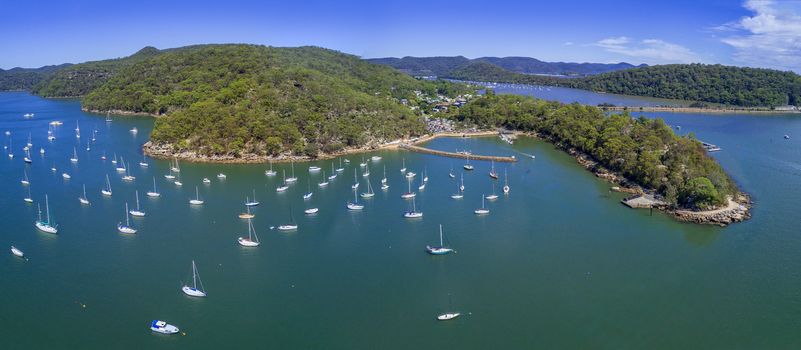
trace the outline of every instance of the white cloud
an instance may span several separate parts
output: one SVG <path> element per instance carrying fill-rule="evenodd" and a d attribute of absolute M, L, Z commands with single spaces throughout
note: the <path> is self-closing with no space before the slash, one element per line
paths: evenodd
<path fill-rule="evenodd" d="M 624 55 L 640 59 L 649 63 L 691 63 L 700 61 L 697 54 L 688 48 L 680 45 L 671 43 L 658 39 L 646 39 L 635 42 L 631 39 L 624 36 L 601 39 L 593 45 L 602 48 L 606 51 L 613 53 Z"/>
<path fill-rule="evenodd" d="M 766 67 L 787 70 L 801 71 L 801 14 L 801 3 L 795 2 L 776 2 L 769 0 L 750 0 L 744 3 L 744 7 L 753 12 L 753 15 L 743 17 L 737 21 L 714 27 L 728 34 L 720 40 L 734 49 L 734 61 L 751 66 Z"/>
<path fill-rule="evenodd" d="M 574 45 L 574 43 L 570 41 L 566 41 L 568 42 L 564 42 L 563 45 L 566 46 L 570 46 Z"/>

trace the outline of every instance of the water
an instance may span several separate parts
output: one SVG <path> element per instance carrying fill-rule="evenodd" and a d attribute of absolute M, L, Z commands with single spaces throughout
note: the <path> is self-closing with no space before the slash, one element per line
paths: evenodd
<path fill-rule="evenodd" d="M 299 181 L 283 194 L 275 193 L 283 169 L 290 173 L 289 164 L 275 164 L 277 178 L 264 177 L 265 165 L 218 165 L 181 163 L 182 188 L 165 181 L 170 162 L 149 160 L 150 168 L 140 169 L 141 147 L 152 127 L 152 119 L 117 117 L 107 126 L 103 116 L 82 113 L 76 100 L 46 100 L 21 93 L 1 93 L 0 98 L 0 131 L 12 130 L 15 159 L 0 158 L 0 180 L 4 190 L 0 200 L 0 249 L 0 336 L 14 348 L 199 348 L 244 347 L 353 349 L 464 348 L 602 348 L 613 349 L 738 348 L 797 348 L 801 341 L 800 293 L 801 249 L 797 205 L 801 199 L 800 121 L 792 116 L 658 114 L 670 123 L 724 148 L 715 156 L 756 202 L 753 220 L 723 228 L 680 223 L 662 214 L 631 210 L 619 204 L 620 195 L 608 191 L 609 185 L 578 166 L 572 158 L 544 142 L 523 138 L 511 146 L 495 138 L 433 140 L 428 146 L 444 150 L 469 149 L 476 153 L 520 156 L 518 164 L 495 164 L 501 175 L 507 171 L 512 193 L 488 204 L 492 214 L 482 218 L 474 215 L 482 193 L 492 193 L 488 162 L 472 162 L 477 170 L 465 173 L 466 197 L 458 202 L 449 197 L 458 185 L 446 175 L 452 166 L 458 177 L 463 161 L 412 153 L 384 151 L 380 162 L 369 161 L 376 197 L 366 201 L 364 212 L 347 212 L 345 205 L 361 155 L 348 156 L 352 163 L 323 191 L 314 186 L 310 204 L 322 209 L 316 217 L 303 216 L 310 164 L 330 172 L 330 161 L 294 165 Z M 25 168 L 21 151 L 30 130 L 33 138 L 33 164 L 28 166 L 33 198 L 39 203 L 47 193 L 59 232 L 57 236 L 37 232 L 33 225 L 37 207 L 21 201 L 28 191 L 19 183 Z M 415 201 L 425 218 L 414 221 L 400 217 L 410 204 L 399 197 L 407 186 L 399 170 L 402 157 L 410 171 L 427 172 L 431 181 Z M 240 248 L 235 239 L 247 233 L 246 222 L 236 217 L 255 187 L 259 202 L 254 223 L 262 245 L 255 249 Z M 132 219 L 140 233 L 129 237 L 115 231 L 127 201 L 133 205 L 136 189 L 148 217 Z M 209 296 L 194 300 L 180 293 L 181 281 L 189 281 L 194 258 Z M 423 247 L 437 242 L 440 223 L 457 254 L 440 257 L 427 256 Z M 186 336 L 151 335 L 148 324 L 155 317 L 180 326 Z M 130 161 L 135 183 L 124 183 L 109 162 L 114 153 Z M 80 121 L 82 134 L 78 165 L 70 165 L 76 119 Z M 300 228 L 293 234 L 268 229 L 288 221 L 290 207 Z M 48 121 L 63 120 L 52 145 L 45 140 Z M 445 311 L 460 311 L 465 315 L 448 323 L 433 320 Z M 100 197 L 105 173 L 111 177 L 113 198 Z M 197 185 L 206 204 L 195 209 L 188 206 Z M 77 202 L 84 182 L 92 205 L 84 208 Z M 96 143 L 88 153 L 84 145 L 95 125 L 99 131 Z M 155 175 L 161 199 L 145 198 Z M 13 244 L 25 251 L 29 262 L 15 257 L 7 250 Z M 384 164 L 391 187 L 386 194 L 379 189 Z M 68 169 L 73 178 L 65 182 L 59 174 Z M 519 152 L 536 154 L 536 159 L 524 159 Z M 37 113 L 31 121 L 21 118 L 27 112 Z M 228 174 L 226 181 L 215 178 L 220 171 Z M 210 186 L 201 184 L 203 176 L 212 179 Z M 789 140 L 781 139 L 782 134 L 800 135 Z M 99 160 L 104 149 L 110 160 Z M 59 173 L 49 171 L 54 161 Z M 315 184 L 321 175 L 310 175 Z M 127 130 L 138 127 L 137 136 Z"/>
<path fill-rule="evenodd" d="M 566 103 L 572 103 L 576 102 L 584 104 L 596 106 L 600 104 L 610 104 L 618 106 L 646 106 L 650 107 L 657 106 L 686 106 L 690 103 L 686 101 L 677 100 L 637 96 L 602 93 L 598 93 L 590 91 L 570 88 L 545 86 L 518 84 L 498 84 L 493 87 L 497 94 L 514 94 L 531 96 L 547 100 L 551 100 Z"/>

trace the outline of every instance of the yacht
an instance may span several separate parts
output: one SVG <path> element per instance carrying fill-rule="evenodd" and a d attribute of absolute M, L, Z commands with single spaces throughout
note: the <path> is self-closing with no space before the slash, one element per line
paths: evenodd
<path fill-rule="evenodd" d="M 482 207 L 478 209 L 474 210 L 474 213 L 478 215 L 482 215 L 489 214 L 490 210 L 485 207 L 485 198 L 483 194 L 482 195 Z"/>
<path fill-rule="evenodd" d="M 62 174 L 63 179 L 67 180 L 71 179 L 71 175 L 69 175 L 69 174 L 65 172 L 63 173 Z"/>
<path fill-rule="evenodd" d="M 354 169 L 354 184 L 352 185 L 352 189 L 357 190 L 359 186 L 359 183 L 357 177 L 356 169 Z"/>
<path fill-rule="evenodd" d="M 253 206 L 257 206 L 261 203 L 260 202 L 256 200 L 255 191 L 255 189 L 253 189 L 253 199 L 252 201 L 246 200 L 245 205 L 245 206 L 249 207 Z"/>
<path fill-rule="evenodd" d="M 84 205 L 89 205 L 90 203 L 86 195 L 86 187 L 84 183 L 83 188 L 83 196 L 81 197 L 79 197 L 79 202 Z"/>
<path fill-rule="evenodd" d="M 331 174 L 332 175 L 328 176 L 328 180 L 334 180 L 337 176 L 336 170 L 334 168 L 334 164 L 332 161 L 331 166 Z"/>
<path fill-rule="evenodd" d="M 491 169 L 489 173 L 489 176 L 493 179 L 497 180 L 499 177 L 495 169 L 494 165 L 494 161 L 493 159 Z"/>
<path fill-rule="evenodd" d="M 126 201 L 125 207 L 125 211 L 126 221 L 124 225 L 120 222 L 119 224 L 118 222 L 117 228 L 120 233 L 131 234 L 136 234 L 137 230 L 131 226 L 130 227 L 129 212 L 128 204 Z"/>
<path fill-rule="evenodd" d="M 38 219 L 35 223 L 36 228 L 43 232 L 54 234 L 58 233 L 57 226 L 58 225 L 54 225 L 51 221 L 49 210 L 49 204 L 48 197 L 49 196 L 45 195 L 46 209 L 46 221 L 43 221 L 41 215 L 41 211 L 39 207 L 38 214 Z"/>
<path fill-rule="evenodd" d="M 330 183 L 326 180 L 325 171 L 323 171 L 322 176 L 322 181 L 318 183 L 318 187 L 323 188 L 328 186 L 329 184 Z"/>
<path fill-rule="evenodd" d="M 193 259 L 192 264 L 193 282 L 192 286 L 184 285 L 182 288 L 183 293 L 189 296 L 196 297 L 206 297 L 206 292 L 205 292 L 196 267 L 195 261 Z M 198 282 L 200 282 L 200 288 L 198 288 Z"/>
<path fill-rule="evenodd" d="M 408 182 L 408 191 L 402 194 L 401 197 L 401 198 L 405 199 L 414 198 L 416 195 L 416 193 L 412 192 L 411 189 L 411 178 L 409 178 L 407 182 Z"/>
<path fill-rule="evenodd" d="M 177 327 L 160 320 L 153 320 L 149 328 L 154 332 L 165 334 L 175 334 L 179 332 L 179 330 Z"/>
<path fill-rule="evenodd" d="M 309 172 L 317 172 L 321 171 L 321 168 L 317 166 L 311 166 L 308 168 Z"/>
<path fill-rule="evenodd" d="M 342 158 L 338 159 L 340 160 L 340 164 L 339 168 L 336 169 L 336 173 L 339 173 L 344 172 L 344 167 L 342 165 Z M 349 161 L 348 162 L 349 164 Z"/>
<path fill-rule="evenodd" d="M 287 224 L 279 225 L 277 229 L 280 231 L 293 231 L 298 229 L 298 225 L 295 222 L 292 213 L 291 205 L 289 210 L 290 216 L 290 223 Z"/>
<path fill-rule="evenodd" d="M 259 241 L 252 223 L 252 219 L 248 218 L 248 237 L 238 237 L 238 243 L 243 246 L 248 247 L 255 247 L 259 246 L 260 242 Z"/>
<path fill-rule="evenodd" d="M 75 147 L 74 148 L 73 156 L 70 159 L 70 160 L 72 163 L 76 163 L 78 162 L 77 151 Z"/>
<path fill-rule="evenodd" d="M 295 176 L 294 169 L 294 162 L 292 162 L 291 165 L 291 170 L 292 174 L 290 178 L 286 178 L 285 181 L 287 183 L 293 183 L 297 181 L 297 177 Z"/>
<path fill-rule="evenodd" d="M 218 179 L 222 180 L 227 178 L 227 176 L 223 173 L 219 173 L 217 176 Z"/>
<path fill-rule="evenodd" d="M 101 191 L 102 194 L 106 196 L 112 196 L 112 192 L 108 175 L 106 175 L 106 187 L 104 187 Z"/>
<path fill-rule="evenodd" d="M 416 210 L 416 205 L 414 197 L 412 203 L 413 207 L 411 211 L 404 212 L 403 216 L 406 218 L 420 218 L 423 216 L 423 212 L 421 212 Z"/>
<path fill-rule="evenodd" d="M 276 188 L 276 192 L 284 192 L 289 188 L 287 183 L 285 174 L 285 170 L 283 170 L 283 180 L 284 178 L 282 185 Z"/>
<path fill-rule="evenodd" d="M 402 161 L 402 168 L 400 170 L 401 173 L 405 173 L 407 169 L 405 165 L 405 158 L 403 158 Z"/>
<path fill-rule="evenodd" d="M 429 254 L 436 255 L 444 255 L 453 252 L 453 249 L 444 244 L 442 226 L 440 223 L 439 228 L 439 232 L 440 244 L 437 246 L 427 246 L 426 249 Z"/>
<path fill-rule="evenodd" d="M 24 170 L 24 176 L 22 180 L 21 179 L 21 184 L 24 185 L 29 185 L 30 183 L 26 170 Z"/>
<path fill-rule="evenodd" d="M 309 208 L 305 210 L 304 209 L 304 213 L 309 215 L 318 213 L 319 211 L 319 209 L 317 208 Z"/>
<path fill-rule="evenodd" d="M 140 206 L 138 194 L 138 189 L 136 192 L 135 190 L 136 204 L 136 208 L 135 210 L 131 210 L 129 211 L 130 215 L 131 215 L 135 217 L 142 217 L 146 216 L 146 212 L 141 211 Z"/>
<path fill-rule="evenodd" d="M 505 194 L 509 194 L 510 190 L 510 188 L 508 184 L 508 179 L 506 170 L 504 171 L 505 179 L 505 183 L 503 187 L 503 193 Z"/>
<path fill-rule="evenodd" d="M 204 204 L 204 201 L 199 199 L 199 190 L 197 186 L 196 187 L 196 198 L 194 199 L 192 199 L 188 202 L 192 205 L 200 205 Z"/>
<path fill-rule="evenodd" d="M 364 198 L 371 198 L 375 195 L 373 190 L 371 184 L 369 177 L 367 179 L 367 192 L 361 193 L 361 197 Z"/>
<path fill-rule="evenodd" d="M 145 194 L 149 197 L 160 197 L 160 193 L 157 191 L 155 177 L 154 175 L 153 180 L 153 190 L 151 191 L 149 191 Z"/>
<path fill-rule="evenodd" d="M 277 175 L 277 172 L 273 170 L 272 161 L 270 161 L 269 164 L 270 164 L 270 168 L 266 170 L 265 171 L 265 175 L 268 176 L 273 176 Z"/>
<path fill-rule="evenodd" d="M 358 203 L 358 201 L 357 192 L 355 188 L 353 189 L 354 195 L 354 202 L 348 202 L 346 207 L 350 210 L 360 210 L 364 209 L 364 205 Z"/>

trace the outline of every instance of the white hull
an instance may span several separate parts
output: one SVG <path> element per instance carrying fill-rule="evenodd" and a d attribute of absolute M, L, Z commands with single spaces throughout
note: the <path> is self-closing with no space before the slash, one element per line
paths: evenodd
<path fill-rule="evenodd" d="M 319 209 L 317 208 L 309 208 L 304 211 L 305 214 L 315 214 L 319 212 Z"/>
<path fill-rule="evenodd" d="M 174 181 L 174 184 L 177 186 L 181 186 L 183 185 L 182 182 L 178 181 Z"/>
<path fill-rule="evenodd" d="M 327 182 L 320 182 L 322 183 L 318 183 L 318 187 L 323 188 L 328 186 L 330 184 Z"/>
<path fill-rule="evenodd" d="M 120 224 L 119 224 L 117 228 L 120 233 L 129 234 L 136 234 L 137 230 L 131 227 Z"/>
<path fill-rule="evenodd" d="M 478 209 L 474 210 L 474 213 L 480 215 L 484 215 L 489 214 L 490 211 L 487 209 Z"/>
<path fill-rule="evenodd" d="M 11 250 L 12 254 L 18 257 L 24 257 L 24 253 L 20 250 L 13 246 L 11 246 Z"/>
<path fill-rule="evenodd" d="M 257 201 L 253 201 L 255 202 L 249 202 L 245 203 L 245 207 L 246 206 L 250 207 L 257 206 L 261 203 Z"/>
<path fill-rule="evenodd" d="M 85 205 L 89 205 L 90 203 L 87 198 L 80 197 L 79 200 L 80 203 Z"/>
<path fill-rule="evenodd" d="M 496 195 L 489 195 L 485 197 L 488 200 L 494 200 L 498 198 L 498 196 Z"/>
<path fill-rule="evenodd" d="M 165 178 L 171 180 L 177 178 L 173 175 L 164 175 Z"/>
<path fill-rule="evenodd" d="M 217 175 L 217 178 L 220 179 L 225 179 L 228 177 L 224 174 L 221 173 Z"/>
<path fill-rule="evenodd" d="M 276 176 L 277 174 L 277 172 L 272 170 L 266 170 L 265 173 L 266 176 Z"/>
<path fill-rule="evenodd" d="M 200 205 L 204 204 L 204 201 L 202 200 L 193 199 L 188 202 L 192 205 Z"/>
<path fill-rule="evenodd" d="M 281 186 L 276 188 L 276 192 L 284 192 L 290 187 L 286 186 Z"/>
<path fill-rule="evenodd" d="M 255 247 L 259 246 L 259 244 L 261 243 L 252 241 L 247 238 L 240 237 L 238 240 L 238 243 L 243 246 L 248 247 Z"/>
<path fill-rule="evenodd" d="M 150 329 L 154 332 L 165 334 L 175 334 L 179 332 L 178 328 L 163 321 L 154 320 L 151 324 Z"/>
<path fill-rule="evenodd" d="M 510 190 L 509 186 L 504 186 L 503 188 L 503 192 L 506 194 L 507 194 L 511 191 Z"/>
<path fill-rule="evenodd" d="M 189 286 L 183 286 L 182 289 L 183 293 L 189 296 L 196 297 L 206 297 L 206 293 Z"/>
<path fill-rule="evenodd" d="M 421 218 L 423 217 L 423 213 L 421 212 L 408 212 L 404 213 L 404 215 L 405 218 Z"/>
<path fill-rule="evenodd" d="M 62 176 L 64 179 L 71 179 L 71 176 L 69 174 L 65 173 L 63 173 Z"/>
<path fill-rule="evenodd" d="M 149 197 L 160 197 L 160 193 L 156 192 L 148 192 L 145 194 Z"/>
<path fill-rule="evenodd" d="M 313 195 L 313 193 L 309 192 L 311 193 L 307 193 L 303 195 L 303 199 L 310 199 Z"/>
<path fill-rule="evenodd" d="M 363 198 L 371 198 L 375 195 L 372 193 L 363 193 L 359 195 Z"/>
<path fill-rule="evenodd" d="M 297 178 L 295 177 L 290 177 L 285 180 L 285 182 L 289 183 L 293 183 L 297 181 Z"/>
<path fill-rule="evenodd" d="M 308 168 L 309 172 L 317 172 L 321 171 L 321 167 L 311 166 Z"/>
<path fill-rule="evenodd" d="M 106 196 L 112 196 L 112 192 L 107 190 L 101 190 L 101 194 L 102 194 Z"/>
<path fill-rule="evenodd" d="M 140 211 L 136 210 L 131 210 L 129 211 L 130 215 L 131 215 L 135 217 L 142 217 L 146 216 L 145 212 Z"/>
<path fill-rule="evenodd" d="M 348 209 L 351 210 L 360 210 L 364 209 L 364 205 L 352 203 L 348 203 L 347 206 Z"/>
<path fill-rule="evenodd" d="M 405 193 L 401 195 L 402 200 L 403 199 L 407 199 L 414 198 L 416 195 L 416 193 Z"/>
<path fill-rule="evenodd" d="M 54 227 L 44 223 L 40 222 L 36 222 L 35 224 L 36 228 L 43 232 L 47 233 L 56 234 L 58 230 Z"/>
<path fill-rule="evenodd" d="M 276 228 L 280 231 L 288 231 L 297 230 L 298 226 L 296 225 L 281 225 Z"/>
<path fill-rule="evenodd" d="M 202 182 L 205 184 L 210 184 L 211 182 L 211 180 L 207 178 L 203 178 Z"/>
<path fill-rule="evenodd" d="M 440 315 L 436 318 L 441 321 L 445 321 L 453 319 L 461 315 L 459 314 L 461 313 L 445 313 L 447 314 Z"/>

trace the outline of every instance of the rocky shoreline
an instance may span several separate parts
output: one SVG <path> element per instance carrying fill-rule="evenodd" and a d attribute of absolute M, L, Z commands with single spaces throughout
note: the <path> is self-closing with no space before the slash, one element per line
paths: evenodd
<path fill-rule="evenodd" d="M 139 116 L 158 117 L 162 116 L 157 114 L 142 112 L 134 112 L 116 109 L 104 111 L 85 108 L 86 107 L 80 107 L 83 112 L 98 114 L 104 114 L 109 113 L 115 116 Z"/>

